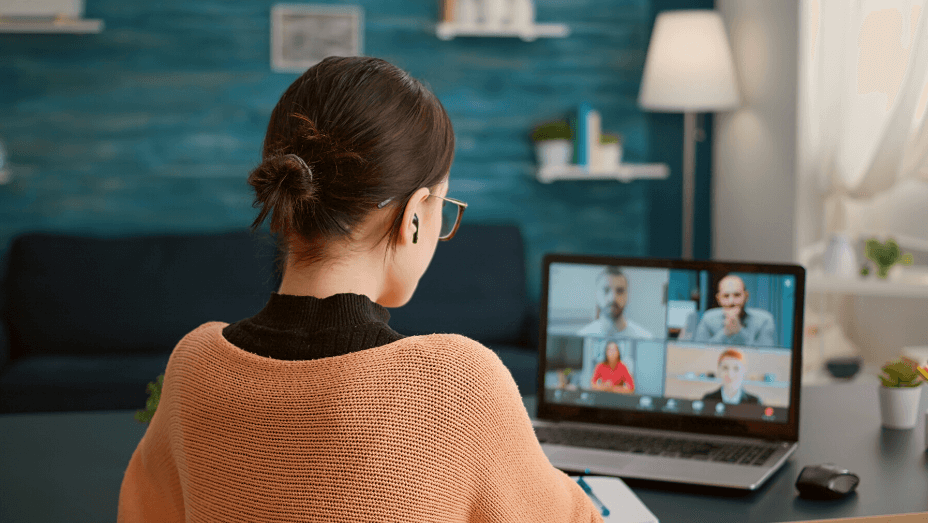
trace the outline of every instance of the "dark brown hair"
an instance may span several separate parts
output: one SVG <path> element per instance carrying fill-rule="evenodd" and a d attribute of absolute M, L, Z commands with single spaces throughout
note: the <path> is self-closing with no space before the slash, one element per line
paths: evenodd
<path fill-rule="evenodd" d="M 610 344 L 615 344 L 618 354 L 618 362 L 622 363 L 621 348 L 619 345 L 618 341 L 612 340 L 607 340 L 607 341 L 604 347 L 603 358 L 602 363 L 609 365 L 608 364 L 608 348 Z"/>
<path fill-rule="evenodd" d="M 452 164 L 455 139 L 451 123 L 441 103 L 427 87 L 404 71 L 380 59 L 368 57 L 329 57 L 309 69 L 288 87 L 272 112 L 263 146 L 262 163 L 251 172 L 247 182 L 255 189 L 254 207 L 261 209 L 251 228 L 257 229 L 269 215 L 271 232 L 278 235 L 284 255 L 295 255 L 299 262 L 309 263 L 324 258 L 323 248 L 328 241 L 348 236 L 380 203 L 389 200 L 396 210 L 392 226 L 385 234 L 393 247 L 399 234 L 402 213 L 413 192 L 423 187 L 433 187 L 444 180 Z M 305 250 L 294 252 L 294 235 L 304 240 Z"/>

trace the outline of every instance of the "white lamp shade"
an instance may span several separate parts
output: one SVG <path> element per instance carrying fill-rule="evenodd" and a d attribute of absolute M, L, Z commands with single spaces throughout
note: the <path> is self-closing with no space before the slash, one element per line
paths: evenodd
<path fill-rule="evenodd" d="M 702 112 L 731 109 L 741 104 L 731 50 L 722 19 L 717 11 L 709 10 L 662 11 L 656 19 L 647 54 L 639 97 L 639 104 L 645 109 L 668 112 Z"/>

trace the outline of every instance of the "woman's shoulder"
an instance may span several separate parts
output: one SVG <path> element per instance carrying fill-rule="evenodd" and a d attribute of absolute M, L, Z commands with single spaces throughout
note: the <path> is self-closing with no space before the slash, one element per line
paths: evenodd
<path fill-rule="evenodd" d="M 223 322 L 213 321 L 202 324 L 186 334 L 177 344 L 175 348 L 175 352 L 196 347 L 221 345 L 222 339 L 222 331 L 228 324 Z"/>
<path fill-rule="evenodd" d="M 483 363 L 501 362 L 497 354 L 481 343 L 465 336 L 454 334 L 429 334 L 431 335 L 410 336 L 389 344 L 407 352 L 414 352 L 435 360 L 438 362 L 447 360 L 458 364 L 469 362 L 476 364 Z"/>
<path fill-rule="evenodd" d="M 432 334 L 408 337 L 390 344 L 407 357 L 423 360 L 437 369 L 454 369 L 450 373 L 441 371 L 452 380 L 461 379 L 474 383 L 482 381 L 499 383 L 500 380 L 517 388 L 511 374 L 496 352 L 477 341 L 462 335 L 452 334 Z"/>

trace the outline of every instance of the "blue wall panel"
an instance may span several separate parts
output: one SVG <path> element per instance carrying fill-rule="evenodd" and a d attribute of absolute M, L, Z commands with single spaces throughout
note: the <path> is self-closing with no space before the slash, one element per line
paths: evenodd
<path fill-rule="evenodd" d="M 258 162 L 264 131 L 272 107 L 296 75 L 270 72 L 269 27 L 271 0 L 174 0 L 148 3 L 111 0 L 87 0 L 87 17 L 104 19 L 106 27 L 100 35 L 0 35 L 0 138 L 6 143 L 15 175 L 12 183 L 0 187 L 0 257 L 15 234 L 29 230 L 51 230 L 105 235 L 173 231 L 205 231 L 247 227 L 254 217 L 246 175 Z M 461 38 L 443 42 L 433 35 L 439 2 L 361 0 L 365 22 L 365 54 L 381 57 L 407 70 L 430 85 L 448 109 L 457 134 L 458 146 L 452 173 L 451 195 L 468 201 L 467 222 L 519 224 L 526 239 L 531 297 L 537 298 L 541 256 L 548 251 L 626 255 L 678 255 L 682 121 L 679 115 L 655 115 L 638 110 L 636 100 L 654 13 L 668 7 L 712 7 L 706 0 L 536 0 L 538 22 L 565 23 L 571 27 L 571 37 L 523 42 L 517 39 Z M 533 180 L 534 151 L 527 134 L 539 122 L 568 115 L 585 100 L 602 112 L 604 129 L 625 135 L 627 161 L 667 161 L 673 170 L 669 181 L 559 182 L 546 186 Z M 708 143 L 702 143 L 699 151 L 696 256 L 708 257 Z"/>

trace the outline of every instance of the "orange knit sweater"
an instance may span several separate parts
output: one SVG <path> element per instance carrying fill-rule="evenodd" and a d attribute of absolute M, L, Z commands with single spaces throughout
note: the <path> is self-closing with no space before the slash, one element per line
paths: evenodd
<path fill-rule="evenodd" d="M 578 485 L 548 462 L 539 445 L 513 379 L 496 354 L 477 342 L 455 334 L 409 337 L 390 344 L 340 356 L 304 361 L 271 360 L 239 349 L 222 338 L 223 323 L 207 323 L 186 336 L 173 351 L 167 367 L 160 404 L 125 473 L 120 492 L 118 522 L 350 521 L 409 522 L 493 521 L 498 522 L 594 522 L 603 520 Z"/>

